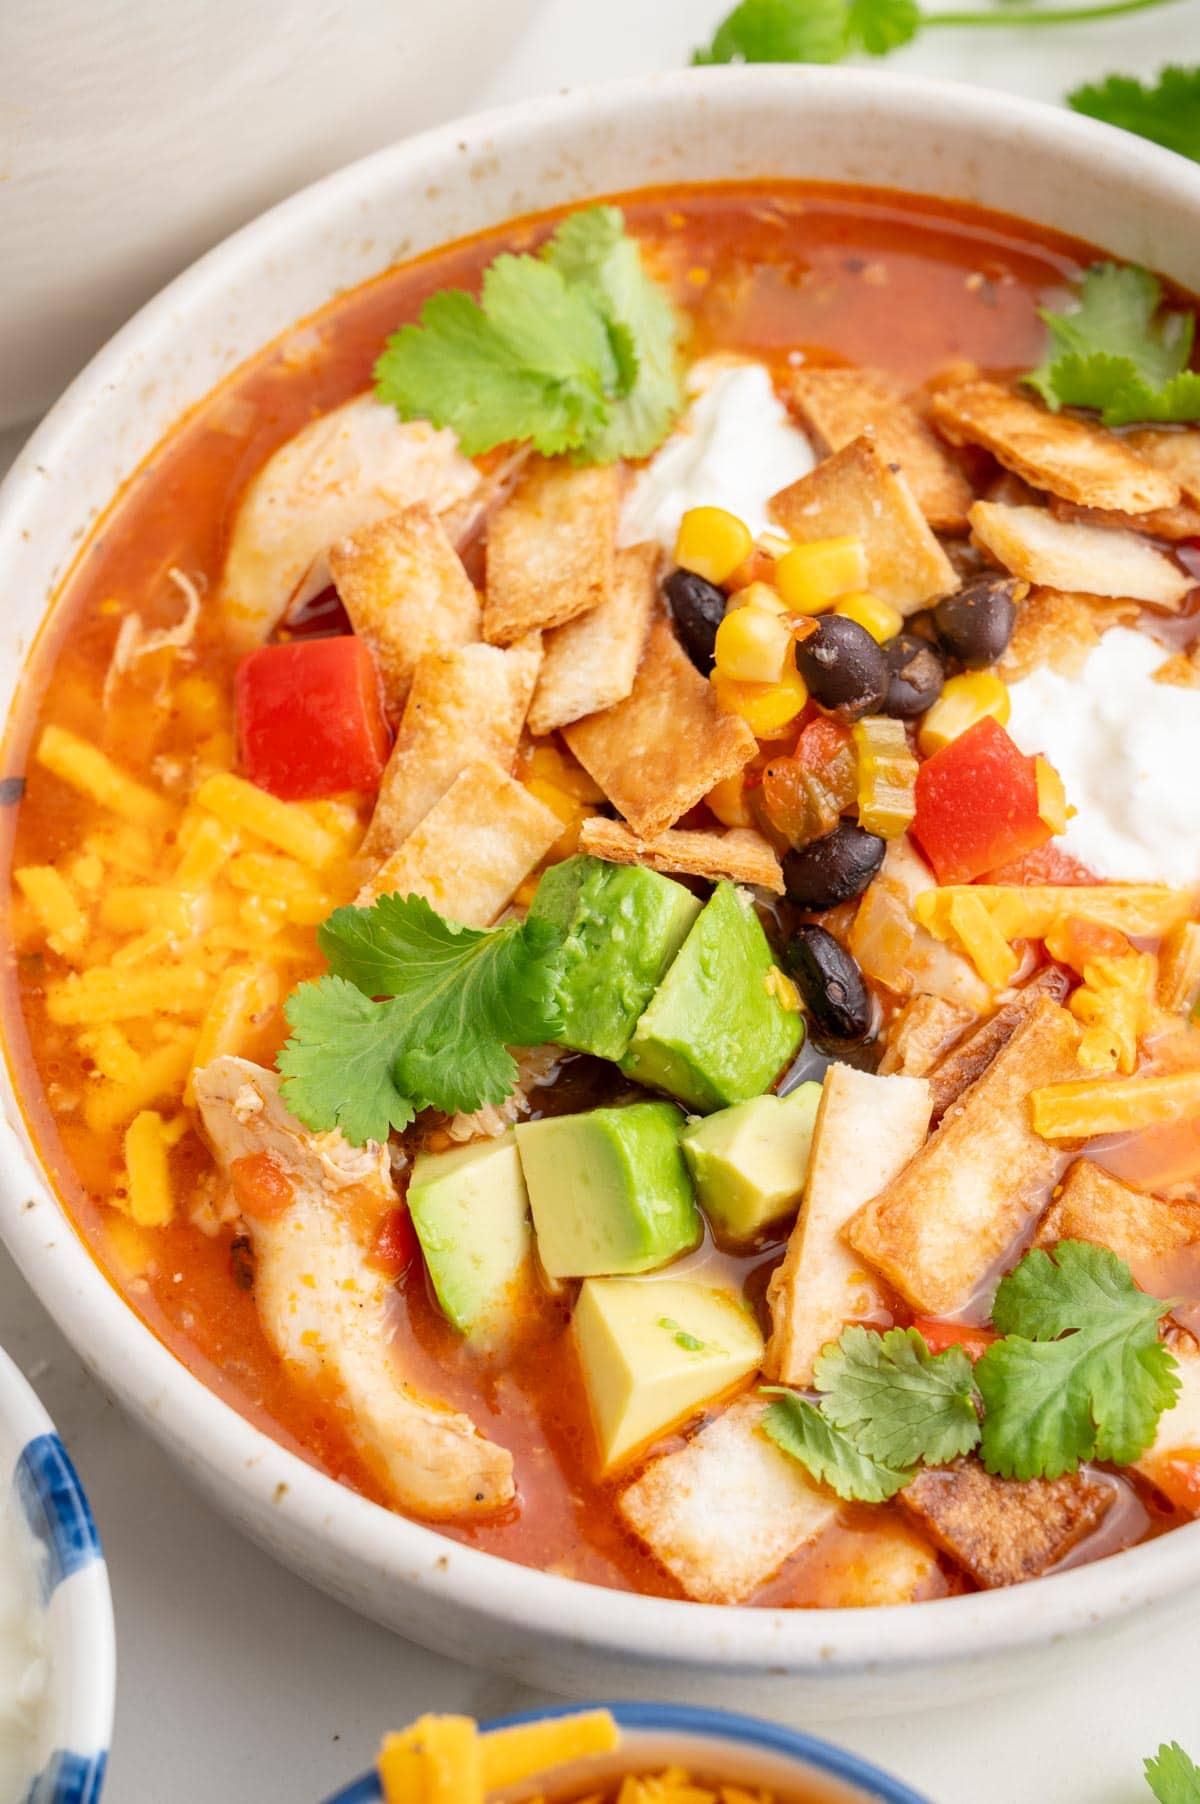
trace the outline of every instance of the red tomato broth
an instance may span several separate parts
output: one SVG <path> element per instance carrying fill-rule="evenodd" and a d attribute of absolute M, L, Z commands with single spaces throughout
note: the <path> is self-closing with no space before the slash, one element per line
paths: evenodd
<path fill-rule="evenodd" d="M 66 724 L 137 775 L 156 758 L 188 758 L 199 733 L 232 736 L 235 658 L 212 619 L 200 614 L 196 667 L 214 682 L 221 702 L 156 709 L 153 658 L 130 681 L 146 705 L 104 709 L 98 675 L 108 668 L 122 616 L 135 608 L 149 627 L 173 625 L 181 611 L 171 567 L 215 587 L 240 493 L 268 456 L 308 421 L 363 389 L 385 336 L 442 286 L 471 285 L 498 251 L 536 243 L 552 221 L 540 216 L 458 244 L 391 271 L 334 303 L 255 356 L 182 421 L 131 480 L 80 553 L 41 636 L 8 738 L 6 771 L 26 777 L 23 802 L 2 821 L 14 864 L 53 863 L 74 847 L 86 806 L 25 754 L 44 724 Z M 880 366 L 909 385 L 962 357 L 999 372 L 1031 365 L 1042 347 L 1038 305 L 1057 303 L 1092 256 L 1086 247 L 1005 218 L 942 202 L 871 191 L 771 184 L 642 193 L 622 200 L 630 226 L 645 238 L 695 324 L 692 350 L 747 349 L 784 367 L 789 353 Z M 8 1043 L 35 1141 L 71 1218 L 101 1266 L 160 1341 L 252 1421 L 341 1481 L 379 1499 L 381 1486 L 351 1443 L 336 1399 L 298 1385 L 265 1340 L 250 1292 L 239 1285 L 228 1227 L 208 1236 L 181 1217 L 164 1230 L 135 1230 L 105 1205 L 122 1180 L 121 1133 L 91 1134 L 66 1104 L 88 1086 L 89 1064 L 44 1008 L 48 954 L 19 953 L 9 963 L 7 994 Z M 569 1302 L 551 1300 L 503 1366 L 469 1355 L 433 1303 L 418 1261 L 398 1284 L 396 1335 L 414 1385 L 469 1411 L 481 1429 L 514 1451 L 519 1500 L 500 1517 L 473 1525 L 441 1524 L 439 1533 L 529 1565 L 631 1590 L 677 1596 L 675 1585 L 629 1537 L 612 1506 L 616 1485 L 595 1482 L 591 1430 L 566 1328 Z M 820 1562 L 798 1555 L 760 1598 L 800 1606 L 821 1600 Z M 759 1297 L 779 1249 L 736 1261 L 708 1244 L 685 1265 L 716 1265 Z M 200 1187 L 212 1163 L 193 1130 L 171 1156 L 178 1193 Z M 269 1060 L 286 1032 L 279 1010 L 263 1026 L 256 1056 Z M 291 982 L 321 968 L 312 934 Z M 848 1510 L 845 1533 L 853 1535 L 860 1516 Z"/>

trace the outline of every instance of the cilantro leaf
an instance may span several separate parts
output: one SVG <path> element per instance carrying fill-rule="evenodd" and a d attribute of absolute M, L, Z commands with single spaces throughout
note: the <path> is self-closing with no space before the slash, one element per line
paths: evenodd
<path fill-rule="evenodd" d="M 1150 85 L 1130 76 L 1112 75 L 1100 82 L 1082 85 L 1066 96 L 1069 105 L 1076 111 L 1134 133 L 1200 162 L 1200 65 L 1188 68 L 1172 65 L 1161 70 L 1157 82 Z"/>
<path fill-rule="evenodd" d="M 1158 1338 L 1158 1321 L 1172 1305 L 1139 1291 L 1126 1265 L 1109 1250 L 1083 1242 L 1067 1241 L 1058 1244 L 1053 1259 L 1045 1250 L 1032 1250 L 998 1286 L 992 1321 L 1004 1338 L 993 1344 L 975 1365 L 975 1378 L 985 1406 L 981 1452 L 987 1471 L 1006 1478 L 1058 1477 L 1091 1458 L 1129 1465 L 1151 1444 L 1162 1412 L 1173 1404 L 1179 1389 L 1175 1360 Z"/>
<path fill-rule="evenodd" d="M 799 1462 L 817 1482 L 829 1485 L 839 1496 L 848 1500 L 875 1503 L 886 1501 L 908 1482 L 912 1473 L 898 1471 L 866 1454 L 851 1437 L 834 1426 L 813 1403 L 789 1391 L 777 1396 L 763 1415 L 763 1428 L 768 1436 L 782 1451 Z"/>
<path fill-rule="evenodd" d="M 923 13 L 915 0 L 850 0 L 848 12 L 848 29 L 851 47 L 860 47 L 872 56 L 883 56 L 913 40 L 921 29 Z"/>
<path fill-rule="evenodd" d="M 843 60 L 850 48 L 848 0 L 742 0 L 719 26 L 710 44 L 694 53 L 693 64 L 802 62 L 828 64 Z"/>
<path fill-rule="evenodd" d="M 1055 412 L 1064 405 L 1096 409 L 1106 425 L 1117 426 L 1142 421 L 1181 421 L 1200 418 L 1200 373 L 1188 369 L 1195 323 L 1192 313 L 1161 309 L 1161 283 L 1144 268 L 1106 264 L 1094 265 L 1083 278 L 1078 307 L 1067 315 L 1041 310 L 1049 331 L 1048 353 L 1040 366 L 1024 378 Z"/>
<path fill-rule="evenodd" d="M 570 451 L 596 462 L 649 454 L 667 433 L 682 405 L 682 388 L 676 363 L 677 319 L 670 301 L 644 271 L 636 241 L 628 237 L 618 208 L 587 209 L 565 221 L 539 255 L 501 255 L 484 271 L 479 302 L 461 290 L 442 290 L 425 303 L 418 324 L 407 324 L 391 336 L 375 367 L 376 395 L 407 419 L 420 418 L 454 429 L 466 454 L 474 456 L 508 441 L 529 441 L 546 456 Z"/>
<path fill-rule="evenodd" d="M 895 1328 L 882 1335 L 861 1326 L 850 1326 L 818 1355 L 814 1368 L 822 1415 L 837 1428 L 852 1436 L 855 1446 L 868 1457 L 894 1469 L 911 1467 L 923 1460 L 935 1465 L 949 1462 L 973 1449 L 981 1435 L 974 1403 L 974 1373 L 971 1360 L 960 1346 L 933 1355 L 917 1330 Z"/>
<path fill-rule="evenodd" d="M 354 1145 L 386 1138 L 391 1128 L 402 1128 L 423 1108 L 468 1112 L 508 1097 L 517 1074 L 508 1046 L 540 1044 L 560 1027 L 554 996 L 554 971 L 560 936 L 550 924 L 538 919 L 481 931 L 444 920 L 422 897 L 386 895 L 367 908 L 339 908 L 317 933 L 332 974 L 293 990 L 284 1008 L 292 1034 L 277 1058 L 289 1107 L 305 1125 L 318 1132 L 338 1127 Z"/>
<path fill-rule="evenodd" d="M 1145 1760 L 1145 1776 L 1151 1791 L 1160 1804 L 1200 1804 L 1200 1769 L 1177 1742 L 1160 1745 L 1156 1755 Z"/>

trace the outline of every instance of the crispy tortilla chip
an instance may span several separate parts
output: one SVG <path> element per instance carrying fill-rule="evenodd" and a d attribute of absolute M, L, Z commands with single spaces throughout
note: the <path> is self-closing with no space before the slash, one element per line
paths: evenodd
<path fill-rule="evenodd" d="M 1047 665 L 1065 675 L 1077 675 L 1109 626 L 1134 624 L 1140 612 L 1140 605 L 1134 601 L 1105 600 L 1050 588 L 1034 588 L 1020 605 L 1011 640 L 996 668 L 1006 683 L 1023 679 L 1039 666 Z"/>
<path fill-rule="evenodd" d="M 580 850 L 614 863 L 639 864 L 658 872 L 692 874 L 716 881 L 727 879 L 737 883 L 759 886 L 781 895 L 785 889 L 779 860 L 770 844 L 753 829 L 735 829 L 725 832 L 672 829 L 649 842 L 640 841 L 625 823 L 598 817 L 585 821 L 580 832 Z"/>
<path fill-rule="evenodd" d="M 928 1073 L 933 1102 L 933 1118 L 936 1124 L 950 1107 L 983 1073 L 1044 997 L 1060 1004 L 1066 1001 L 1071 979 L 1062 967 L 1052 964 L 1044 967 L 1012 997 L 968 1036 L 959 1040 L 938 1061 Z"/>
<path fill-rule="evenodd" d="M 1135 1470 L 1178 1500 L 1192 1515 L 1196 1513 L 1195 1494 L 1190 1485 L 1178 1486 L 1178 1461 L 1183 1460 L 1190 1465 L 1200 1444 L 1200 1355 L 1190 1341 L 1181 1337 L 1176 1339 L 1171 1349 L 1176 1359 L 1181 1390 L 1174 1404 L 1161 1415 L 1154 1443 L 1136 1464 Z"/>
<path fill-rule="evenodd" d="M 430 654 L 417 663 L 397 736 L 384 775 L 361 855 L 372 861 L 384 859 L 396 850 L 468 765 L 483 758 L 510 770 L 541 663 L 540 636 L 532 635 L 505 651 L 479 642 L 451 652 Z"/>
<path fill-rule="evenodd" d="M 617 551 L 612 597 L 598 606 L 546 635 L 542 670 L 529 715 L 530 731 L 539 736 L 616 704 L 632 691 L 658 593 L 658 572 L 662 554 L 657 544 L 645 543 Z"/>
<path fill-rule="evenodd" d="M 925 1076 L 948 1049 L 958 1041 L 977 1017 L 973 1011 L 959 1004 L 931 995 L 915 995 L 906 1002 L 889 1025 L 885 1049 L 878 1067 L 879 1075 Z"/>
<path fill-rule="evenodd" d="M 1164 472 L 1177 484 L 1185 501 L 1200 508 L 1200 429 L 1159 427 L 1142 429 L 1126 434 L 1125 441 L 1143 460 Z"/>
<path fill-rule="evenodd" d="M 1113 1481 L 1082 1470 L 1053 1480 L 1035 1479 L 1026 1482 L 990 1476 L 976 1460 L 968 1460 L 946 1469 L 925 1469 L 900 1494 L 900 1500 L 933 1541 L 985 1589 L 1003 1587 L 1041 1576 L 1098 1526 L 1118 1496 Z"/>
<path fill-rule="evenodd" d="M 771 513 L 793 540 L 804 542 L 851 534 L 860 538 L 866 553 L 871 591 L 906 614 L 916 611 L 934 598 L 958 590 L 961 581 L 923 517 L 904 474 L 890 465 L 870 441 L 860 436 L 770 500 Z"/>
<path fill-rule="evenodd" d="M 1034 584 L 1090 595 L 1136 600 L 1175 611 L 1194 584 L 1193 579 L 1136 534 L 1055 519 L 1048 509 L 1024 506 L 1008 507 L 978 501 L 969 512 L 975 538 L 1008 570 Z"/>
<path fill-rule="evenodd" d="M 417 661 L 430 653 L 455 649 L 479 639 L 480 611 L 477 594 L 442 524 L 429 506 L 420 502 L 336 543 L 329 551 L 329 565 L 338 593 L 357 634 L 365 641 L 377 659 L 389 711 L 397 718 L 403 709 Z"/>
<path fill-rule="evenodd" d="M 578 467 L 565 460 L 531 459 L 511 496 L 500 506 L 491 519 L 487 541 L 487 577 L 483 619 L 483 635 L 491 643 L 508 644 L 532 631 L 556 627 L 609 601 L 613 591 L 620 476 L 615 465 Z"/>
<path fill-rule="evenodd" d="M 1111 529 L 1134 531 L 1145 536 L 1174 543 L 1200 536 L 1200 508 L 1188 501 L 1167 509 L 1157 509 L 1139 516 L 1079 506 L 1052 497 L 1050 504 L 1055 517 Z"/>
<path fill-rule="evenodd" d="M 790 382 L 791 399 L 804 425 L 828 453 L 837 453 L 862 433 L 868 433 L 886 462 L 900 466 L 927 521 L 933 529 L 957 534 L 965 531 L 973 493 L 966 478 L 913 405 L 901 399 L 887 378 L 870 370 L 813 368 L 796 371 Z"/>
<path fill-rule="evenodd" d="M 1044 1207 L 1058 1172 L 1059 1151 L 1032 1130 L 1028 1096 L 1032 1089 L 1077 1077 L 1078 1025 L 1068 1011 L 1044 995 L 979 1077 L 946 1113 L 939 1127 L 902 1172 L 851 1220 L 845 1238 L 920 1314 L 949 1315 L 959 1311 Z"/>
<path fill-rule="evenodd" d="M 485 760 L 468 765 L 415 829 L 363 887 L 355 901 L 363 907 L 385 893 L 418 894 L 449 919 L 475 926 L 489 926 L 511 899 L 522 881 L 548 851 L 563 830 L 557 816 L 498 766 Z"/>
<path fill-rule="evenodd" d="M 1071 1166 L 1064 1184 L 1039 1225 L 1035 1244 L 1050 1248 L 1061 1240 L 1084 1240 L 1107 1248 L 1129 1265 L 1136 1283 L 1149 1293 L 1164 1296 L 1179 1288 L 1179 1256 L 1200 1246 L 1200 1202 L 1169 1202 L 1134 1189 L 1085 1158 Z"/>
<path fill-rule="evenodd" d="M 991 452 L 1000 463 L 1033 486 L 1080 505 L 1134 515 L 1175 506 L 1181 497 L 1178 484 L 1129 449 L 1127 442 L 1101 427 L 1064 414 L 1054 414 L 1037 402 L 992 382 L 978 381 L 956 388 L 938 390 L 931 402 L 932 418 L 952 444 L 975 444 Z"/>
<path fill-rule="evenodd" d="M 627 698 L 611 708 L 563 728 L 569 748 L 642 840 L 654 840 L 692 807 L 717 783 L 738 773 L 757 752 L 757 739 L 742 720 L 721 710 L 711 685 L 702 677 L 679 646 L 667 621 L 659 618 L 652 626 L 633 690 Z"/>

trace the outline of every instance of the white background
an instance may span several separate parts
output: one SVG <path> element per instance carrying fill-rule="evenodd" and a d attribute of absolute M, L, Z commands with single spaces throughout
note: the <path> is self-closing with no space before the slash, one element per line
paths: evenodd
<path fill-rule="evenodd" d="M 416 1650 L 326 1600 L 269 1562 L 187 1491 L 157 1449 L 132 1431 L 89 1378 L 0 1250 L 0 1338 L 37 1387 L 71 1448 L 93 1502 L 107 1551 L 116 1599 L 120 1661 L 117 1728 L 107 1804 L 315 1804 L 368 1764 L 380 1732 L 432 1707 L 489 1714 L 538 1700 L 527 1689 Z M 927 1712 L 831 1727 L 833 1737 L 889 1767 L 938 1804 L 1144 1804 L 1150 1797 L 1139 1777 L 1141 1759 L 1163 1739 L 1180 1738 L 1200 1756 L 1200 1643 L 1194 1634 L 1165 1647 L 1134 1633 L 1116 1649 L 1064 1648 L 1059 1680 L 1000 1700 Z M 718 0 L 549 0 L 536 26 L 515 43 L 482 91 L 461 95 L 463 111 L 593 79 L 681 64 L 721 13 Z M 1149 74 L 1166 61 L 1200 56 L 1200 0 L 1187 0 L 1160 13 L 1073 31 L 961 33 L 932 31 L 889 65 L 979 81 L 1053 101 L 1076 82 L 1114 70 Z M 21 439 L 0 435 L 0 471 Z"/>

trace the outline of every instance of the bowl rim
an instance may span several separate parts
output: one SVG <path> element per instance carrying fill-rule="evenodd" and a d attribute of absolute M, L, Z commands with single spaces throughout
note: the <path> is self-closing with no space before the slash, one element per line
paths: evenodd
<path fill-rule="evenodd" d="M 931 1804 L 896 1777 L 842 1746 L 803 1731 L 748 1714 L 704 1706 L 653 1702 L 588 1701 L 530 1709 L 480 1723 L 482 1733 L 524 1726 L 590 1711 L 607 1710 L 624 1730 L 683 1735 L 763 1749 L 804 1764 L 810 1777 L 813 1771 L 858 1789 L 873 1804 Z M 326 1804 L 381 1804 L 382 1792 L 377 1773 L 372 1769 L 326 1800 Z"/>
<path fill-rule="evenodd" d="M 50 1442 L 56 1499 L 63 1497 L 65 1515 L 79 1524 L 89 1537 L 89 1558 L 79 1575 L 88 1581 L 71 1585 L 62 1594 L 67 1614 L 69 1672 L 52 1671 L 50 1688 L 71 1698 L 64 1733 L 58 1744 L 90 1765 L 92 1789 L 85 1794 L 92 1803 L 98 1798 L 113 1732 L 116 1682 L 116 1644 L 114 1610 L 107 1565 L 87 1494 L 51 1417 L 27 1378 L 4 1348 L 0 1346 L 0 1427 L 13 1430 L 14 1473 L 0 1473 L 5 1482 L 16 1472 L 16 1463 L 32 1446 Z M 64 1791 L 47 1794 L 47 1800 L 76 1798 L 63 1774 Z"/>
<path fill-rule="evenodd" d="M 372 1566 L 382 1582 L 420 1589 L 439 1609 L 520 1627 L 545 1645 L 576 1646 L 629 1663 L 660 1662 L 679 1672 L 878 1674 L 1010 1654 L 1123 1618 L 1200 1582 L 1200 1521 L 1092 1564 L 1009 1589 L 869 1609 L 787 1610 L 712 1605 L 614 1590 L 522 1566 L 460 1543 L 351 1492 L 256 1427 L 171 1354 L 102 1273 L 27 1146 L 21 1122 L 6 1115 L 0 1126 L 0 1233 L 29 1283 L 83 1359 L 144 1423 L 154 1417 L 175 1454 L 243 1501 L 234 1513 L 250 1527 L 272 1517 L 292 1549 L 317 1535 L 346 1567 Z M 869 105 L 926 130 L 930 118 L 973 131 L 981 120 L 1038 141 L 1049 154 L 1113 163 L 1166 204 L 1200 207 L 1200 166 L 1112 127 L 1036 102 L 951 81 L 856 69 L 756 65 L 672 71 L 579 88 L 464 118 L 390 145 L 297 192 L 216 246 L 153 298 L 95 355 L 35 432 L 0 488 L 0 569 L 21 540 L 23 509 L 33 506 L 43 467 L 67 467 L 86 445 L 94 418 L 151 345 L 169 342 L 189 312 L 239 273 L 269 267 L 271 250 L 311 218 L 340 216 L 380 179 L 411 179 L 432 159 L 485 148 L 493 158 L 531 139 L 558 142 L 593 109 L 637 114 L 665 96 L 722 105 L 753 104 L 767 96 L 796 103 L 815 90 L 853 116 Z"/>

